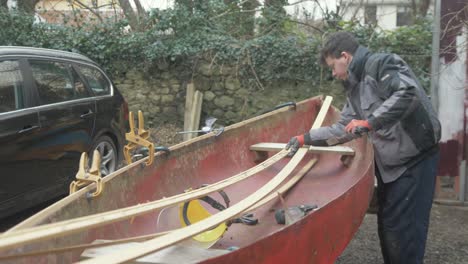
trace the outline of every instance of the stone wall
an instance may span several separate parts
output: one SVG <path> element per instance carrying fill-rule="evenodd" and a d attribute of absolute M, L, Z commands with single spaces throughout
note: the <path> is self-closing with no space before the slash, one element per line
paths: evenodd
<path fill-rule="evenodd" d="M 203 98 L 201 124 L 206 117 L 212 116 L 218 119 L 217 124 L 226 125 L 241 121 L 259 114 L 279 104 L 291 101 L 298 101 L 321 93 L 326 94 L 326 92 L 318 90 L 317 85 L 301 82 L 279 82 L 263 84 L 263 89 L 258 87 L 253 88 L 245 87 L 240 83 L 232 69 L 226 67 L 222 69 L 212 68 L 207 64 L 199 67 L 199 71 L 191 80 L 194 84 L 196 89 L 203 92 Z M 151 76 L 134 71 L 114 80 L 118 88 L 124 95 L 129 105 L 130 110 L 135 112 L 141 109 L 144 113 L 145 120 L 149 126 L 169 122 L 181 125 L 183 122 L 186 88 L 187 83 L 177 71 L 167 70 Z"/>

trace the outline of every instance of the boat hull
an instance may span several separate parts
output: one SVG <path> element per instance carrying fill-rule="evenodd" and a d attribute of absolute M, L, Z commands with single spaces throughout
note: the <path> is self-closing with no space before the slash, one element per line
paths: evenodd
<path fill-rule="evenodd" d="M 239 248 L 220 256 L 206 259 L 204 263 L 283 263 L 290 261 L 297 263 L 333 263 L 349 242 L 361 223 L 370 201 L 374 184 L 373 150 L 370 144 L 365 137 L 346 144 L 357 152 L 349 166 L 343 165 L 338 154 L 307 154 L 296 170 L 313 158 L 318 158 L 318 162 L 284 198 L 282 202 L 275 200 L 268 203 L 253 212 L 260 224 L 253 226 L 232 224 L 222 238 L 212 246 L 217 249 Z M 88 187 L 60 201 L 16 226 L 8 232 L 131 206 L 179 194 L 190 188 L 197 188 L 205 184 L 211 184 L 244 171 L 258 164 L 258 155 L 249 149 L 251 145 L 261 142 L 287 142 L 290 137 L 308 131 L 322 104 L 321 98 L 317 97 L 298 103 L 295 108 L 281 109 L 230 126 L 218 137 L 208 134 L 172 147 L 169 156 L 158 152 L 152 165 L 146 166 L 142 160 L 121 169 L 105 178 L 104 192 L 97 198 L 87 198 L 86 193 L 92 191 L 92 187 Z M 64 237 L 39 241 L 34 241 L 9 252 L 16 253 L 48 249 L 92 242 L 98 239 L 112 240 L 164 231 L 181 226 L 176 213 L 178 206 L 174 206 L 110 224 L 97 227 Z M 261 187 L 285 167 L 289 159 L 285 158 L 250 178 L 224 189 L 233 205 Z M 293 207 L 301 204 L 318 205 L 316 209 L 294 223 L 286 226 L 277 224 L 274 215 L 277 209 Z M 71 250 L 65 253 L 54 254 L 16 259 L 13 263 L 69 263 L 79 260 L 83 250 Z M 339 116 L 337 109 L 329 109 L 324 125 L 332 124 Z M 213 194 L 214 198 L 222 200 L 217 194 Z"/>

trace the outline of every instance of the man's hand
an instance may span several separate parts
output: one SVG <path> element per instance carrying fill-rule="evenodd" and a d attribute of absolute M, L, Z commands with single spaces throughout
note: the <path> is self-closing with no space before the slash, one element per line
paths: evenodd
<path fill-rule="evenodd" d="M 367 120 L 358 120 L 354 119 L 349 122 L 349 123 L 345 128 L 345 130 L 347 133 L 362 134 L 363 132 L 367 132 L 371 130 L 372 130 L 372 128 L 370 124 L 369 124 Z"/>
<path fill-rule="evenodd" d="M 285 147 L 286 150 L 289 150 L 288 156 L 291 157 L 298 151 L 298 149 L 304 145 L 304 135 L 300 135 L 298 136 L 292 137 Z"/>

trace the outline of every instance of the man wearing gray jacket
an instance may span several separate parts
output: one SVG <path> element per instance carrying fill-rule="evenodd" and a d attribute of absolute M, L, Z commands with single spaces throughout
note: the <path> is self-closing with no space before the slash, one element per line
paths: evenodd
<path fill-rule="evenodd" d="M 352 34 L 345 32 L 338 32 L 330 35 L 321 51 L 321 63 L 331 68 L 334 77 L 342 80 L 347 99 L 339 121 L 331 126 L 314 129 L 304 134 L 292 138 L 286 146 L 291 157 L 302 145 L 327 146 L 341 144 L 361 136 L 366 131 L 374 147 L 376 169 L 375 173 L 378 181 L 377 195 L 379 204 L 378 215 L 378 231 L 384 263 L 423 263 L 424 254 L 435 183 L 439 155 L 438 144 L 441 128 L 435 112 L 426 93 L 410 68 L 397 54 L 373 54 L 367 48 L 360 46 Z"/>

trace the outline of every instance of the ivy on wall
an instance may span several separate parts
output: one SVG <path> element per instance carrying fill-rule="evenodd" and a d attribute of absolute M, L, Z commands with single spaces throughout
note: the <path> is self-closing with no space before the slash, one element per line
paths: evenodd
<path fill-rule="evenodd" d="M 189 10 L 182 5 L 176 4 L 174 8 L 163 10 L 151 10 L 143 23 L 146 29 L 138 32 L 130 31 L 126 19 L 121 19 L 116 22 L 115 18 L 100 22 L 78 27 L 70 25 L 64 17 L 64 24 L 56 25 L 44 23 L 35 23 L 34 18 L 27 14 L 0 9 L 0 45 L 17 45 L 49 48 L 79 52 L 102 64 L 110 73 L 119 74 L 135 68 L 147 72 L 151 75 L 168 68 L 160 65 L 168 65 L 177 67 L 181 77 L 188 80 L 198 73 L 201 60 L 208 63 L 213 70 L 219 70 L 225 66 L 231 69 L 242 85 L 250 89 L 268 89 L 268 82 L 283 81 L 306 82 L 322 87 L 331 81 L 330 73 L 318 64 L 317 56 L 324 34 L 339 30 L 347 30 L 353 32 L 362 44 L 377 52 L 393 52 L 399 54 L 409 63 L 424 85 L 428 88 L 430 79 L 429 75 L 432 37 L 429 20 L 421 20 L 413 26 L 401 27 L 393 31 L 377 31 L 373 27 L 345 21 L 332 13 L 326 14 L 325 21 L 314 30 L 304 30 L 304 26 L 299 23 L 295 23 L 276 5 L 264 7 L 264 17 L 245 16 L 241 6 L 211 0 L 205 2 L 201 9 Z"/>

